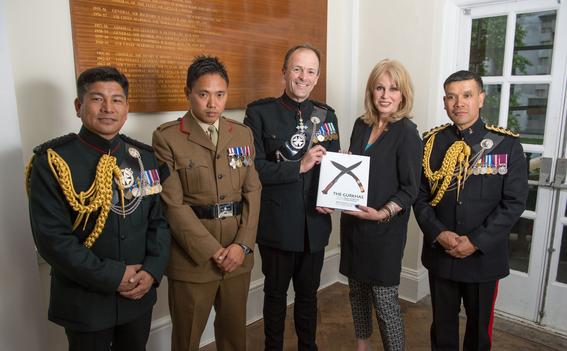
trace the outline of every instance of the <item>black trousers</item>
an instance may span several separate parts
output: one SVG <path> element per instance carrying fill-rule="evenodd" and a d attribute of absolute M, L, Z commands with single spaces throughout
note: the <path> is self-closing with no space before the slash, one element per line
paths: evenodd
<path fill-rule="evenodd" d="M 315 341 L 317 316 L 317 292 L 320 282 L 320 276 L 323 264 L 324 250 L 315 253 L 303 252 L 294 252 L 284 251 L 264 246 L 259 246 L 262 262 L 262 271 L 265 275 L 264 292 L 264 305 L 263 309 L 265 341 L 265 350 L 270 351 L 283 349 L 284 330 L 287 304 L 287 292 L 290 281 L 293 281 L 295 295 L 294 316 L 295 328 L 298 339 L 298 351 L 311 350 L 317 350 L 317 346 Z"/>
<path fill-rule="evenodd" d="M 429 281 L 433 314 L 433 320 L 430 331 L 431 341 L 431 349 L 435 351 L 459 351 L 459 314 L 462 300 L 467 318 L 463 347 L 463 351 L 487 351 L 492 349 L 492 331 L 494 312 L 494 305 L 496 300 L 498 288 L 498 281 L 475 283 L 458 282 L 441 278 L 429 273 Z"/>
<path fill-rule="evenodd" d="M 150 329 L 152 316 L 152 308 L 150 310 L 134 320 L 130 322 L 99 331 L 91 332 L 80 332 L 65 328 L 65 330 L 69 344 L 69 351 L 145 351 Z"/>

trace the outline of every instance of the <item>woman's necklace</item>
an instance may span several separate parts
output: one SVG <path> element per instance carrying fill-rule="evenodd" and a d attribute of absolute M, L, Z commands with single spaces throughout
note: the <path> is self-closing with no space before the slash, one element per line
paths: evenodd
<path fill-rule="evenodd" d="M 377 124 L 373 124 L 371 134 L 369 139 L 368 144 L 372 144 L 376 141 L 386 128 L 386 127 L 388 123 L 387 121 L 379 120 Z"/>

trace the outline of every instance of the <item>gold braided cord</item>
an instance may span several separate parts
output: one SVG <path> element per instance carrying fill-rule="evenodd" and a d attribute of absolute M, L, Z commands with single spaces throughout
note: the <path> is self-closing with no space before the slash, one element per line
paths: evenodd
<path fill-rule="evenodd" d="M 101 210 L 96 220 L 94 229 L 88 236 L 83 244 L 86 248 L 91 248 L 100 235 L 106 222 L 109 213 L 112 200 L 112 184 L 114 177 L 120 180 L 119 185 L 123 205 L 123 191 L 120 168 L 116 164 L 116 157 L 105 154 L 101 157 L 97 165 L 95 178 L 89 189 L 83 192 L 77 193 L 74 188 L 72 180 L 71 170 L 65 160 L 52 149 L 47 149 L 48 162 L 54 176 L 60 185 L 64 195 L 72 209 L 78 213 L 73 228 L 74 231 L 83 220 L 85 227 L 91 213 Z"/>
<path fill-rule="evenodd" d="M 35 156 L 34 154 L 30 159 L 26 167 L 25 166 L 24 177 L 25 177 L 24 182 L 25 190 L 28 197 L 29 197 L 30 191 L 30 178 L 32 166 Z"/>
<path fill-rule="evenodd" d="M 431 206 L 436 206 L 443 197 L 454 176 L 457 178 L 457 199 L 461 186 L 464 186 L 464 181 L 461 183 L 468 171 L 469 165 L 469 159 L 471 152 L 470 147 L 462 140 L 455 141 L 446 152 L 440 168 L 436 171 L 431 170 L 430 159 L 436 134 L 433 134 L 427 141 L 424 149 L 423 166 L 424 174 L 431 186 L 431 193 L 436 195 L 430 202 Z M 437 185 L 441 179 L 442 181 L 440 186 Z"/>
<path fill-rule="evenodd" d="M 486 129 L 497 132 L 502 134 L 507 135 L 514 137 L 518 137 L 521 135 L 508 129 L 494 125 L 488 125 L 488 123 L 485 127 Z"/>

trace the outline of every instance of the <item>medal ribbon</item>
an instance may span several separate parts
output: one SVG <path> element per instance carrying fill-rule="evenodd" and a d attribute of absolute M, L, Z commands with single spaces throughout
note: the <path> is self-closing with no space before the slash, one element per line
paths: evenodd
<path fill-rule="evenodd" d="M 160 183 L 159 173 L 158 173 L 157 169 L 152 169 L 151 171 L 153 174 L 153 178 L 154 176 L 155 183 Z"/>

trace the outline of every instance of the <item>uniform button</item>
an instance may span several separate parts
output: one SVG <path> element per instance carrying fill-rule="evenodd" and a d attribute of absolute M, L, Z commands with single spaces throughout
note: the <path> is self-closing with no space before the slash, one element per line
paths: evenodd
<path fill-rule="evenodd" d="M 223 174 L 219 174 L 218 177 L 218 179 L 222 179 L 223 178 Z"/>
<path fill-rule="evenodd" d="M 220 200 L 224 200 L 225 199 L 225 195 L 220 195 L 219 199 L 220 197 Z"/>
<path fill-rule="evenodd" d="M 121 235 L 120 237 L 123 241 L 125 239 L 125 235 Z"/>
<path fill-rule="evenodd" d="M 462 205 L 464 203 L 461 201 L 457 201 L 457 202 L 458 205 Z"/>
<path fill-rule="evenodd" d="M 217 154 L 216 157 L 216 159 L 220 159 L 221 155 L 219 154 Z"/>

